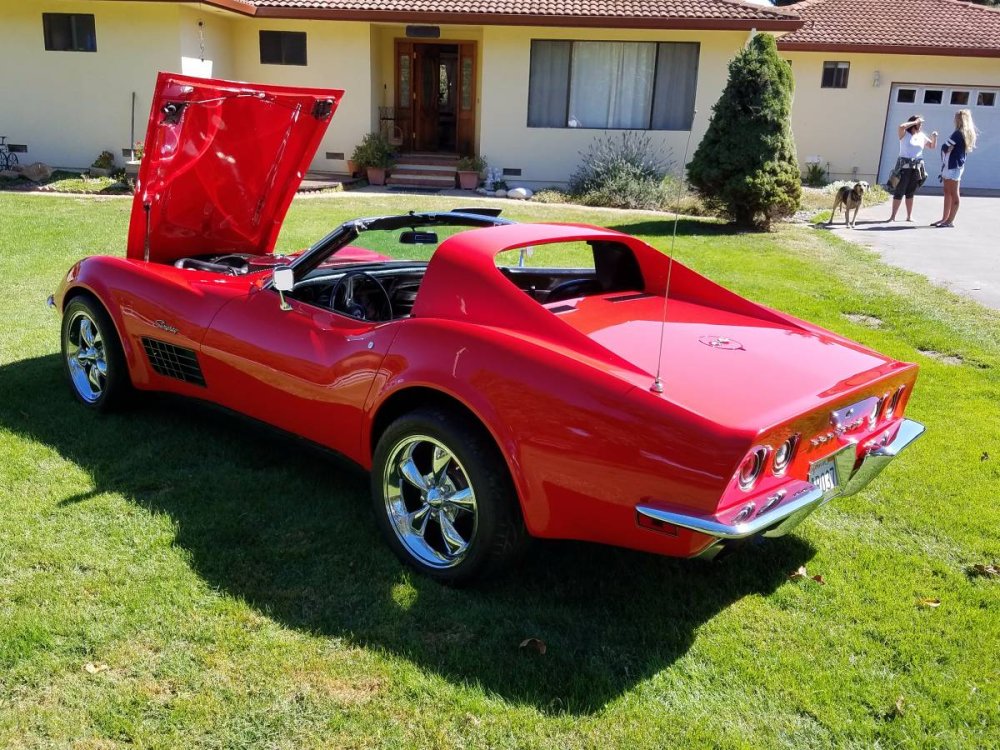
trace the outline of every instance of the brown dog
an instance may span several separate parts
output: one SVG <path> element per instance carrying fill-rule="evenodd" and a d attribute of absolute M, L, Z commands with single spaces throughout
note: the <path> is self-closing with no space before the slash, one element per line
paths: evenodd
<path fill-rule="evenodd" d="M 858 212 L 862 204 L 863 195 L 869 187 L 868 183 L 864 181 L 859 181 L 852 187 L 844 186 L 839 189 L 836 194 L 832 210 L 830 219 L 827 223 L 828 226 L 832 224 L 837 210 L 842 205 L 844 206 L 845 218 L 845 225 L 854 228 Z M 854 214 L 852 221 L 851 214 L 853 208 Z"/>

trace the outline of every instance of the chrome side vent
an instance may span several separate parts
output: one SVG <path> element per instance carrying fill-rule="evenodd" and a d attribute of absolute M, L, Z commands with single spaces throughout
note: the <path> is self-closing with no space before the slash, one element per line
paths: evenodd
<path fill-rule="evenodd" d="M 142 337 L 142 343 L 148 359 L 154 371 L 160 375 L 173 378 L 204 387 L 206 384 L 195 351 L 150 338 Z"/>

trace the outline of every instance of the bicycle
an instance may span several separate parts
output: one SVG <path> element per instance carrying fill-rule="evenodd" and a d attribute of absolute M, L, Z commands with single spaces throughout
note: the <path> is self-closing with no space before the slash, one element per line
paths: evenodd
<path fill-rule="evenodd" d="M 18 165 L 18 158 L 16 154 L 10 150 L 6 142 L 7 136 L 0 136 L 0 171 L 7 170 L 11 170 Z"/>

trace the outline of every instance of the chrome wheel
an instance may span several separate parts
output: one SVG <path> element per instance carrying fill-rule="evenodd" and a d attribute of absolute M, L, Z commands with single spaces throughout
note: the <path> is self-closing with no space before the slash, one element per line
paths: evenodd
<path fill-rule="evenodd" d="M 73 313 L 64 329 L 64 344 L 63 348 L 71 381 L 78 395 L 87 403 L 96 403 L 105 392 L 107 386 L 108 372 L 107 354 L 102 334 L 95 321 L 87 311 L 78 310 Z"/>
<path fill-rule="evenodd" d="M 382 479 L 385 508 L 391 527 L 407 552 L 422 563 L 433 568 L 444 569 L 456 566 L 465 558 L 476 536 L 479 517 L 475 493 L 465 469 L 452 451 L 443 443 L 431 437 L 417 434 L 405 437 L 394 445 L 389 452 Z"/>

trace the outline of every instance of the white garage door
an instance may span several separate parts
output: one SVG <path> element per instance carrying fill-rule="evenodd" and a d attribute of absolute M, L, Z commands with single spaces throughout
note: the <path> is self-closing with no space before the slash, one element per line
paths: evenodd
<path fill-rule="evenodd" d="M 1000 189 L 1000 88 L 988 88 L 915 84 L 894 84 L 892 88 L 882 151 L 879 181 L 884 184 L 898 157 L 898 125 L 914 114 L 922 115 L 926 121 L 922 129 L 929 134 L 936 129 L 939 133 L 938 152 L 934 153 L 924 152 L 929 174 L 928 185 L 936 185 L 940 162 L 940 147 L 954 130 L 954 112 L 964 108 L 970 109 L 979 133 L 976 151 L 969 155 L 962 181 L 962 187 Z"/>

